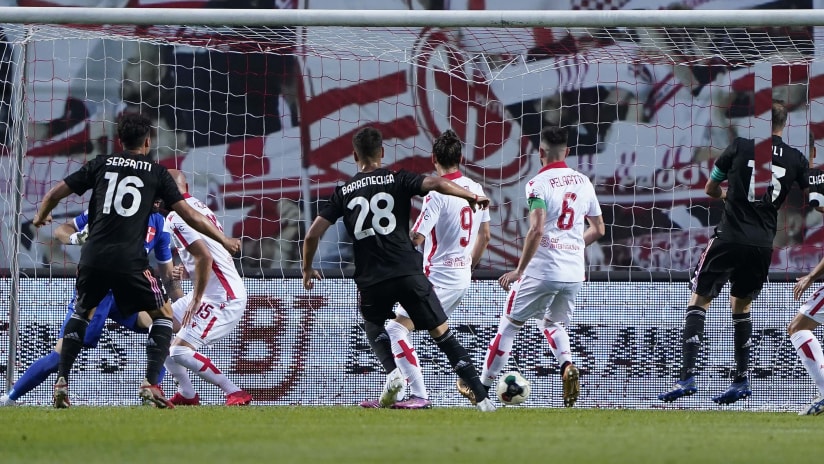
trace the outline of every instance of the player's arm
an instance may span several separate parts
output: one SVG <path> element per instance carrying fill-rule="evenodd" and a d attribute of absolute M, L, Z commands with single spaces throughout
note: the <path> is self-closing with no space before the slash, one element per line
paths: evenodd
<path fill-rule="evenodd" d="M 65 245 L 74 245 L 81 244 L 75 241 L 79 239 L 72 240 L 72 236 L 78 233 L 73 221 L 60 224 L 53 232 L 53 237 Z"/>
<path fill-rule="evenodd" d="M 483 196 L 477 195 L 447 179 L 439 176 L 425 176 L 421 185 L 421 189 L 425 193 L 432 191 L 436 191 L 443 194 L 462 198 L 468 201 L 473 208 L 477 205 L 484 209 L 489 206 L 489 199 Z"/>
<path fill-rule="evenodd" d="M 546 205 L 543 199 L 537 198 L 528 198 L 530 210 L 529 217 L 529 228 L 526 235 L 522 252 L 518 265 L 516 269 L 503 275 L 499 280 L 501 287 L 508 291 L 511 284 L 521 278 L 526 268 L 536 252 L 544 232 L 544 225 L 546 217 Z"/>
<path fill-rule="evenodd" d="M 441 197 L 429 194 L 425 198 L 420 212 L 410 231 L 410 238 L 414 246 L 418 247 L 425 242 L 426 237 L 434 227 L 440 217 L 441 205 Z"/>
<path fill-rule="evenodd" d="M 732 164 L 732 160 L 738 150 L 739 137 L 731 143 L 717 159 L 709 178 L 705 186 L 705 193 L 712 198 L 717 199 L 726 200 L 727 196 L 727 191 L 722 189 L 720 185 L 727 179 L 727 174 Z"/>
<path fill-rule="evenodd" d="M 814 282 L 824 274 L 824 257 L 822 259 L 815 267 L 815 268 L 806 275 L 796 279 L 797 281 L 793 289 L 793 296 L 795 300 L 799 300 L 802 295 L 811 285 Z"/>
<path fill-rule="evenodd" d="M 192 317 L 199 307 L 209 279 L 213 262 L 213 258 L 204 240 L 197 239 L 191 242 L 186 246 L 186 250 L 191 254 L 195 261 L 195 274 L 192 278 L 193 291 L 192 294 L 192 300 L 181 322 L 184 326 L 190 322 Z"/>
<path fill-rule="evenodd" d="M 167 288 L 168 294 L 172 301 L 175 301 L 184 295 L 181 284 L 179 279 L 174 279 L 174 264 L 172 260 L 167 262 L 158 264 L 158 268 L 159 274 L 163 282 L 168 282 Z"/>
<path fill-rule="evenodd" d="M 586 218 L 589 225 L 583 236 L 584 238 L 585 246 L 589 246 L 590 244 L 595 242 L 605 235 L 605 223 L 602 215 L 597 216 L 587 216 Z"/>
<path fill-rule="evenodd" d="M 74 192 L 63 179 L 45 194 L 42 200 L 39 208 L 33 219 L 33 224 L 38 227 L 51 223 L 52 220 L 51 213 L 61 200 L 69 196 Z"/>
<path fill-rule="evenodd" d="M 303 283 L 306 290 L 311 290 L 314 284 L 312 280 L 314 278 L 320 279 L 321 277 L 317 270 L 313 270 L 312 263 L 315 255 L 317 251 L 320 239 L 332 224 L 329 220 L 321 216 L 317 216 L 307 232 L 306 236 L 304 240 L 302 258 L 302 268 Z"/>
<path fill-rule="evenodd" d="M 472 269 L 476 268 L 480 262 L 487 247 L 491 239 L 491 233 L 489 221 L 481 222 L 478 233 L 471 256 L 471 265 Z"/>
<path fill-rule="evenodd" d="M 171 205 L 171 208 L 180 215 L 184 222 L 200 233 L 218 242 L 232 255 L 236 253 L 240 250 L 240 243 L 239 239 L 226 237 L 220 229 L 211 221 L 198 211 L 193 208 L 183 199 Z"/>

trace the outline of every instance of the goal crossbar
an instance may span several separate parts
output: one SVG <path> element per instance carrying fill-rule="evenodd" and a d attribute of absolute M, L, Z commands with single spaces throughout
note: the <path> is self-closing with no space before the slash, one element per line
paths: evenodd
<path fill-rule="evenodd" d="M 371 26 L 392 27 L 655 27 L 714 27 L 737 26 L 763 27 L 772 26 L 824 26 L 824 10 L 772 10 L 768 13 L 761 10 L 678 10 L 671 11 L 645 10 L 584 10 L 564 11 L 552 10 L 530 11 L 429 11 L 359 10 L 355 12 L 347 10 L 273 10 L 213 9 L 168 9 L 164 8 L 138 9 L 106 8 L 31 7 L 0 7 L 0 22 L 28 24 L 111 24 L 156 25 L 198 24 L 206 26 L 230 25 L 241 26 L 330 26 L 353 27 Z"/>

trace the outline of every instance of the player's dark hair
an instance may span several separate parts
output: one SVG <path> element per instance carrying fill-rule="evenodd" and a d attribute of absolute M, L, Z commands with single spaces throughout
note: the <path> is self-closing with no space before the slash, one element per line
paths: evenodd
<path fill-rule="evenodd" d="M 128 113 L 120 117 L 117 127 L 117 131 L 119 139 L 124 148 L 128 150 L 132 150 L 140 148 L 151 133 L 153 125 L 150 119 L 142 115 L 133 113 Z"/>
<path fill-rule="evenodd" d="M 788 113 L 783 101 L 781 100 L 774 99 L 772 103 L 772 127 L 773 131 L 781 130 L 785 127 Z"/>
<path fill-rule="evenodd" d="M 544 128 L 541 133 L 541 141 L 550 146 L 567 146 L 568 142 L 568 131 L 566 127 L 549 126 Z"/>
<path fill-rule="evenodd" d="M 446 131 L 437 137 L 433 145 L 433 154 L 438 164 L 446 168 L 453 167 L 459 165 L 462 157 L 462 143 L 455 132 L 451 129 Z"/>
<path fill-rule="evenodd" d="M 374 159 L 379 156 L 382 145 L 383 144 L 381 132 L 373 127 L 367 126 L 357 132 L 353 138 L 353 147 L 356 153 L 361 157 L 372 159 Z"/>

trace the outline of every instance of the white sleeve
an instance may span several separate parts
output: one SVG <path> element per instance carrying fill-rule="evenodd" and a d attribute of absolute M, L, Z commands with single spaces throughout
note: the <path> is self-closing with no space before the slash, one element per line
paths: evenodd
<path fill-rule="evenodd" d="M 588 188 L 590 192 L 590 203 L 586 215 L 588 217 L 596 217 L 602 215 L 602 211 L 593 186 L 590 182 Z"/>
<path fill-rule="evenodd" d="M 431 191 L 424 199 L 423 205 L 420 213 L 412 228 L 412 232 L 420 234 L 424 236 L 428 236 L 429 232 L 433 229 L 438 220 L 441 209 L 441 200 L 440 196 Z"/>
<path fill-rule="evenodd" d="M 188 248 L 194 242 L 201 239 L 200 234 L 183 221 L 176 213 L 171 219 L 167 221 L 175 238 L 181 243 L 184 248 Z"/>

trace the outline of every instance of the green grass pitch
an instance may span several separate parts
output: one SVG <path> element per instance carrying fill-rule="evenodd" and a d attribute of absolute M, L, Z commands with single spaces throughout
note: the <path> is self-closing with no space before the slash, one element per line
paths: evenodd
<path fill-rule="evenodd" d="M 533 462 L 560 463 L 778 463 L 815 462 L 821 457 L 824 423 L 820 417 L 800 417 L 794 414 L 723 411 L 567 409 L 504 408 L 486 415 L 468 407 L 411 411 L 391 410 L 366 410 L 356 407 L 257 407 L 231 408 L 218 406 L 161 410 L 145 407 L 75 407 L 66 411 L 40 407 L 0 408 L 0 463 L 142 463 L 321 463 L 487 463 Z"/>

